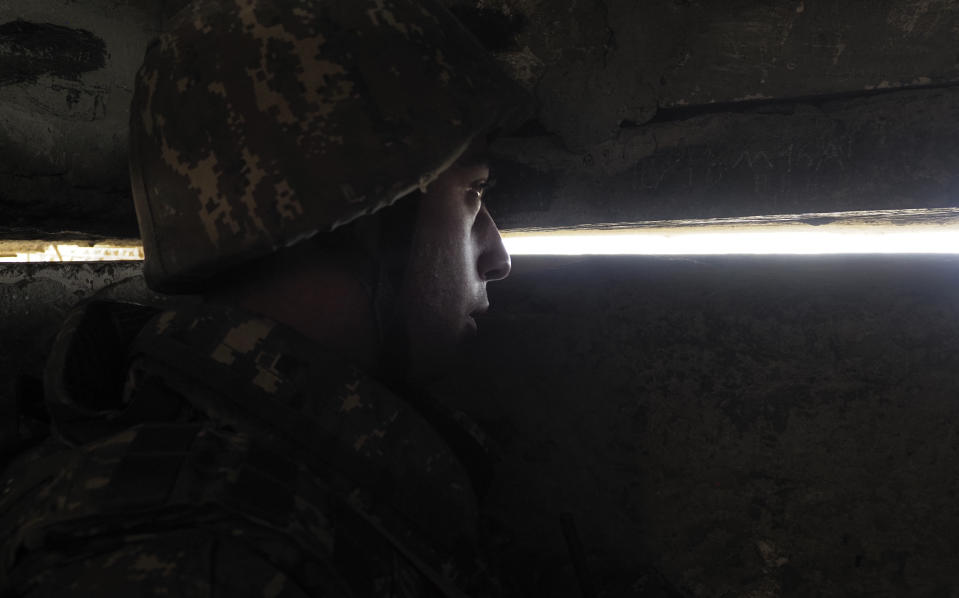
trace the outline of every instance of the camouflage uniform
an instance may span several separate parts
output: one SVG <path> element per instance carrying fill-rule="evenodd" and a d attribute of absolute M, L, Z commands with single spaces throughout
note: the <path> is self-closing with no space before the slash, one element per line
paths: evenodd
<path fill-rule="evenodd" d="M 478 554 L 476 475 L 462 461 L 483 453 L 476 440 L 435 404 L 418 400 L 416 409 L 346 362 L 276 322 L 220 307 L 195 306 L 164 312 L 139 306 L 93 303 L 69 317 L 48 362 L 45 393 L 54 433 L 49 441 L 21 456 L 6 469 L 1 504 L 0 592 L 17 596 L 485 596 L 499 593 Z M 519 123 L 529 110 L 526 94 L 502 73 L 470 34 L 435 0 L 198 0 L 178 13 L 167 31 L 149 46 L 137 78 L 130 118 L 130 158 L 132 190 L 145 249 L 145 278 L 153 290 L 190 292 L 216 286 L 217 275 L 383 208 L 436 179 L 478 136 Z"/>
<path fill-rule="evenodd" d="M 125 304 L 93 303 L 71 315 L 57 340 L 47 369 L 47 401 L 57 438 L 18 458 L 5 472 L 0 510 L 4 535 L 0 584 L 9 596 L 486 596 L 500 593 L 480 557 L 474 487 L 482 474 L 467 470 L 450 445 L 481 453 L 481 438 L 434 413 L 431 422 L 383 386 L 290 329 L 262 317 L 201 305 L 166 311 Z M 105 398 L 90 386 L 105 380 L 123 382 L 119 396 Z M 130 362 L 125 372 L 109 364 Z M 122 359 L 102 359 L 111 352 Z"/>

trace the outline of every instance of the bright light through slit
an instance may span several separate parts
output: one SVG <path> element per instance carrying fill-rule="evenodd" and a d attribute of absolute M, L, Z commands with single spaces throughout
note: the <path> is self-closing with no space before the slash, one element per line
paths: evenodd
<path fill-rule="evenodd" d="M 136 240 L 130 240 L 122 243 L 98 244 L 56 243 L 39 243 L 35 241 L 14 242 L 6 241 L 0 243 L 0 262 L 84 262 L 107 261 L 131 261 L 144 260 L 142 245 Z"/>
<path fill-rule="evenodd" d="M 761 216 L 738 218 L 594 225 L 577 228 L 541 230 L 503 230 L 504 243 L 511 255 L 773 255 L 852 254 L 959 254 L 959 208 L 920 209 Z M 143 259 L 143 249 L 138 239 L 121 239 L 73 240 L 60 237 L 57 241 L 0 239 L 0 262 L 114 261 Z"/>
<path fill-rule="evenodd" d="M 825 230 L 810 226 L 784 225 L 765 225 L 756 230 L 703 230 L 709 227 L 658 229 L 630 229 L 610 231 L 564 231 L 503 233 L 504 243 L 511 255 L 716 255 L 739 254 L 767 255 L 784 254 L 804 255 L 823 254 L 959 254 L 959 225 L 912 226 L 891 225 L 873 226 L 838 226 Z"/>

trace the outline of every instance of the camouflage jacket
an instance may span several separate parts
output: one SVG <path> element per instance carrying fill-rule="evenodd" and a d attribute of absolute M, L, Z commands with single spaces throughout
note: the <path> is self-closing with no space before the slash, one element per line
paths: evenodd
<path fill-rule="evenodd" d="M 99 302 L 72 313 L 58 337 L 47 368 L 46 401 L 54 431 L 48 441 L 18 457 L 5 469 L 0 504 L 0 593 L 5 596 L 289 596 L 488 596 L 500 593 L 478 555 L 476 476 L 463 465 L 465 454 L 477 455 L 477 443 L 439 409 L 413 407 L 375 381 L 286 327 L 266 319 L 217 307 L 195 305 L 167 312 L 135 305 Z"/>

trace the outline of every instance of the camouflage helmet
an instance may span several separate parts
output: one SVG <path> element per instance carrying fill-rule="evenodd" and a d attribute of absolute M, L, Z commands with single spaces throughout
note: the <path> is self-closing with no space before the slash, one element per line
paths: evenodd
<path fill-rule="evenodd" d="M 477 136 L 493 129 L 517 126 L 529 111 L 529 96 L 502 72 L 476 39 L 443 7 L 430 0 L 197 0 L 178 12 L 165 33 L 151 43 L 137 77 L 130 118 L 130 161 L 133 195 L 145 251 L 145 277 L 151 288 L 171 292 L 198 290 L 212 276 L 378 210 L 431 182 L 454 162 Z"/>

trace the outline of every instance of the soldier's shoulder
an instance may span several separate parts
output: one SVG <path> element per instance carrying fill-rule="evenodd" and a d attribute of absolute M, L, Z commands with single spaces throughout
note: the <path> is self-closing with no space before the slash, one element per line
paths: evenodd
<path fill-rule="evenodd" d="M 167 598 L 212 598 L 216 596 L 230 596 L 236 598 L 261 598 L 265 597 L 302 598 L 321 595 L 336 598 L 351 596 L 338 577 L 328 571 L 315 574 L 310 585 L 304 586 L 263 556 L 262 552 L 240 541 L 201 529 L 172 531 L 143 538 L 72 560 L 58 558 L 35 568 L 33 576 L 19 580 L 17 591 L 29 591 L 31 597 L 70 598 L 101 598 L 105 596 L 163 596 Z"/>
<path fill-rule="evenodd" d="M 142 584 L 167 590 L 169 596 L 260 595 L 308 596 L 319 592 L 330 596 L 348 595 L 332 561 L 333 532 L 329 526 L 330 514 L 317 507 L 327 503 L 328 489 L 292 466 L 288 458 L 264 449 L 241 434 L 216 429 L 204 424 L 141 424 L 113 436 L 79 447 L 47 446 L 21 458 L 5 472 L 0 507 L 3 541 L 0 547 L 0 587 L 17 595 L 38 588 L 72 588 L 70 595 L 126 595 Z"/>

